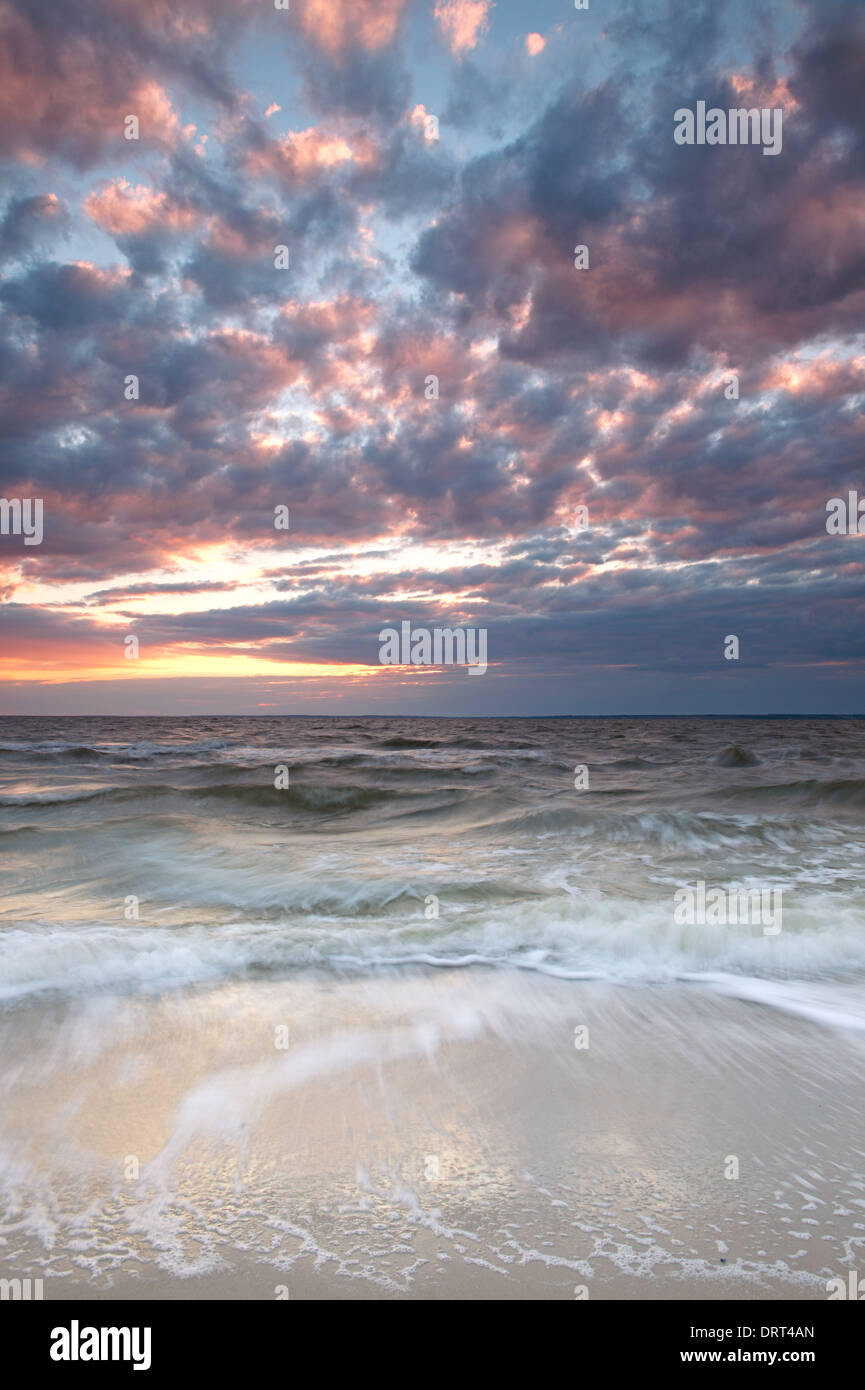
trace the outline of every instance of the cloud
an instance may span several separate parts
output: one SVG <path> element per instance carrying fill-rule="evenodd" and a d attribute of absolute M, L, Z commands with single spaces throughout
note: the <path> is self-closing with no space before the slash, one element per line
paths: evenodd
<path fill-rule="evenodd" d="M 348 163 L 363 167 L 376 163 L 378 152 L 377 143 L 363 131 L 351 135 L 325 131 L 315 126 L 297 132 L 291 131 L 278 140 L 250 150 L 245 159 L 245 169 L 254 176 L 270 173 L 289 186 L 312 182 Z"/>
<path fill-rule="evenodd" d="M 452 52 L 460 55 L 474 48 L 489 26 L 488 14 L 491 7 L 491 0 L 436 0 L 434 17 L 446 39 Z"/>
<path fill-rule="evenodd" d="M 741 620 L 755 669 L 856 669 L 849 617 L 861 609 L 865 564 L 858 538 L 825 534 L 825 501 L 858 485 L 865 440 L 862 10 L 841 3 L 786 9 L 783 43 L 768 27 L 742 37 L 725 11 L 699 1 L 674 25 L 653 5 L 606 16 L 601 40 L 588 16 L 543 49 L 505 16 L 490 29 L 488 5 L 439 4 L 435 19 L 459 62 L 421 51 L 402 4 L 304 4 L 286 13 L 243 0 L 100 0 L 47 13 L 26 0 L 0 0 L 11 102 L 0 96 L 0 149 L 17 157 L 0 217 L 0 415 L 2 496 L 44 498 L 44 545 L 0 537 L 1 584 L 8 635 L 43 673 L 56 637 L 71 671 L 108 671 L 117 657 L 115 624 L 134 620 L 180 681 L 194 650 L 273 661 L 291 682 L 292 662 L 375 663 L 377 630 L 402 617 L 487 623 L 496 680 L 531 705 L 539 689 L 571 691 L 591 652 L 596 689 L 616 692 L 630 667 L 656 691 L 709 689 L 708 635 Z M 784 153 L 771 161 L 753 149 L 676 147 L 672 111 L 696 102 L 784 106 Z M 131 99 L 140 104 L 142 140 L 121 139 Z M 274 506 L 290 507 L 291 531 L 274 529 Z M 586 244 L 590 268 L 574 267 L 574 246 Z M 290 268 L 275 267 L 275 246 L 289 246 Z M 137 400 L 123 395 L 128 373 L 140 379 Z M 589 528 L 574 529 L 577 506 L 589 507 Z M 426 116 L 437 111 L 441 139 L 430 139 Z M 724 395 L 730 372 L 739 375 L 738 399 Z M 274 103 L 272 66 L 286 64 Z"/>
<path fill-rule="evenodd" d="M 110 182 L 98 193 L 93 193 L 85 200 L 84 207 L 90 217 L 114 237 L 138 236 L 158 230 L 162 233 L 191 231 L 199 220 L 194 210 L 171 199 L 166 193 L 144 185 L 133 186 L 123 177 Z"/>
<path fill-rule="evenodd" d="M 308 42 L 333 57 L 343 59 L 353 50 L 360 49 L 373 52 L 392 45 L 398 32 L 404 8 L 404 0 L 306 0 L 297 10 L 297 22 Z"/>
<path fill-rule="evenodd" d="M 6 258 L 32 254 L 41 242 L 57 232 L 67 233 L 70 223 L 68 208 L 56 194 L 47 193 L 23 197 L 13 197 L 5 208 L 0 225 L 0 256 Z"/>

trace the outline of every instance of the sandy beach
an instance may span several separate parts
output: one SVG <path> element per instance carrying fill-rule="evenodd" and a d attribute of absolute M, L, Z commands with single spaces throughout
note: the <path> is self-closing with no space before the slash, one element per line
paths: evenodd
<path fill-rule="evenodd" d="M 865 1033 L 810 1022 L 695 985 L 649 990 L 464 969 L 385 982 L 261 981 L 151 999 L 102 1000 L 85 1011 L 16 1009 L 4 1016 L 2 1041 L 10 1083 L 3 1151 L 4 1186 L 16 1188 L 21 1209 L 3 1227 L 3 1264 L 44 1280 L 45 1298 L 543 1299 L 826 1298 L 826 1278 L 845 1273 L 865 1241 L 860 1102 Z M 574 1047 L 577 1028 L 588 1028 L 587 1047 Z M 277 1029 L 288 1026 L 289 1046 L 276 1046 Z M 132 1157 L 139 1162 L 139 1177 L 125 1177 Z M 740 1177 L 724 1176 L 736 1157 Z"/>

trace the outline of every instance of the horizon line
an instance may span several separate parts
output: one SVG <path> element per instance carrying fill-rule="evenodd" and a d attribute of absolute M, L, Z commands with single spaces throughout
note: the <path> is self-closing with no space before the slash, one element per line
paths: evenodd
<path fill-rule="evenodd" d="M 181 713 L 161 712 L 148 714 L 100 713 L 85 714 L 77 713 L 40 714 L 26 713 L 0 713 L 0 719 L 205 719 L 287 718 L 302 719 L 519 719 L 782 719 L 865 719 L 865 712 L 849 713 L 816 712 L 794 713 L 777 712 L 761 713 L 654 713 L 630 712 L 615 714 L 576 713 L 504 714 L 461 714 L 439 713 L 405 714 L 310 713 L 285 711 L 280 713 L 239 712 L 225 713 L 204 712 L 198 713 Z"/>

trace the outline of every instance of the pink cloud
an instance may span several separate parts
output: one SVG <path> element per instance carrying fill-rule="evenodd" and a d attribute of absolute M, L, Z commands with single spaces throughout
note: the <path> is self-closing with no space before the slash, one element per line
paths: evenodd
<path fill-rule="evenodd" d="M 393 42 L 398 30 L 404 6 L 404 0 L 304 0 L 297 10 L 297 23 L 309 41 L 333 57 L 342 57 L 350 48 L 358 47 L 371 51 L 385 47 Z"/>
<path fill-rule="evenodd" d="M 292 132 L 262 149 L 250 152 L 245 161 L 245 170 L 254 175 L 270 173 L 281 179 L 292 182 L 309 180 L 319 173 L 338 168 L 342 164 L 372 165 L 377 157 L 377 147 L 367 134 L 340 134 L 327 132 L 315 126 L 302 131 Z"/>
<path fill-rule="evenodd" d="M 84 203 L 85 210 L 92 219 L 112 235 L 139 235 L 155 229 L 179 232 L 191 229 L 198 219 L 195 212 L 180 206 L 171 200 L 165 192 L 158 192 L 146 186 L 131 186 L 125 178 L 117 178 L 100 192 L 91 194 Z"/>
<path fill-rule="evenodd" d="M 488 12 L 490 8 L 491 0 L 437 0 L 434 16 L 448 42 L 452 52 L 459 54 L 475 47 L 480 37 L 488 29 Z"/>
<path fill-rule="evenodd" d="M 81 164 L 94 160 L 108 145 L 122 146 L 126 115 L 138 116 L 142 145 L 174 146 L 180 138 L 180 125 L 166 90 L 155 80 L 136 71 L 133 54 L 112 61 L 96 40 L 82 39 L 74 45 L 48 44 L 34 23 L 0 0 L 0 151 L 37 165 L 52 153 L 62 151 Z"/>

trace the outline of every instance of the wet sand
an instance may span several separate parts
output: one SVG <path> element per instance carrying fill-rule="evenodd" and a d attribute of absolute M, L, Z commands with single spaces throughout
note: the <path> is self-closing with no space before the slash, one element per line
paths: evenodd
<path fill-rule="evenodd" d="M 865 1261 L 865 1157 L 861 1122 L 865 1033 L 820 1024 L 693 984 L 651 988 L 556 980 L 528 972 L 467 969 L 338 982 L 307 977 L 253 980 L 212 989 L 8 1009 L 0 1025 L 7 1083 L 0 1165 L 4 1212 L 0 1261 L 5 1277 L 43 1277 L 45 1298 L 342 1299 L 826 1299 L 826 1282 Z M 587 1046 L 575 1048 L 576 1028 L 588 1028 Z"/>

